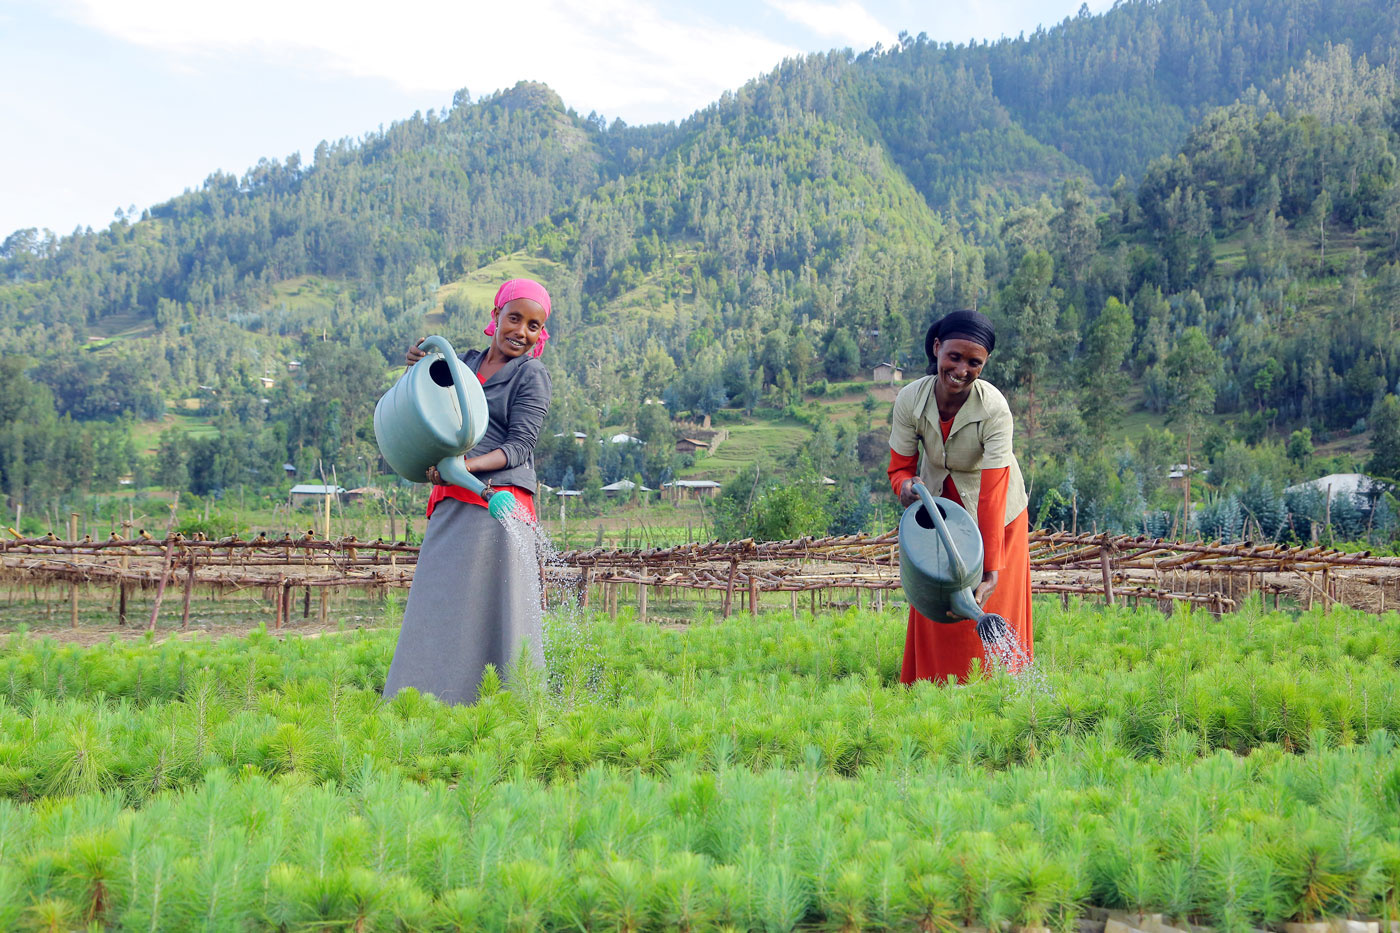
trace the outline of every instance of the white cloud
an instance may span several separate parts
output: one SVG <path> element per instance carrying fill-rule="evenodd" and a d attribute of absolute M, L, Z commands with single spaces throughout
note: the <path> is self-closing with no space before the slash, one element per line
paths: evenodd
<path fill-rule="evenodd" d="M 69 0 L 68 17 L 123 40 L 158 50 L 188 66 L 202 55 L 260 53 L 282 60 L 297 58 L 309 69 L 392 81 L 405 90 L 447 92 L 466 86 L 476 95 L 532 78 L 552 85 L 571 106 L 586 112 L 592 109 L 636 123 L 680 118 L 800 51 L 739 27 L 671 18 L 638 0 L 528 0 L 518 3 L 436 2 L 432 0 L 404 0 L 388 6 L 377 0 L 244 0 L 238 3 L 179 0 Z"/>
<path fill-rule="evenodd" d="M 822 2 L 818 0 L 768 0 L 768 5 L 790 20 L 810 30 L 819 36 L 836 40 L 857 50 L 865 50 L 879 43 L 890 45 L 897 39 L 896 31 L 888 28 L 855 0 L 840 0 L 836 2 Z"/>

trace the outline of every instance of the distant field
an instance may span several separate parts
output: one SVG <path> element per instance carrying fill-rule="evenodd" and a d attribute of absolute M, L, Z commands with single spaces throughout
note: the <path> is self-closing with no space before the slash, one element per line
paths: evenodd
<path fill-rule="evenodd" d="M 152 319 L 142 313 L 134 312 L 126 314 L 106 316 L 100 319 L 92 326 L 92 332 L 97 339 L 89 339 L 85 348 L 90 350 L 99 349 L 115 341 L 148 336 L 156 332 Z"/>
<path fill-rule="evenodd" d="M 456 281 L 444 284 L 439 288 L 435 307 L 425 315 L 425 321 L 433 327 L 448 323 L 444 308 L 447 297 L 457 294 L 464 295 L 472 305 L 484 309 L 490 309 L 497 290 L 502 282 L 514 278 L 548 279 L 558 266 L 553 260 L 517 252 L 477 269 Z M 466 322 L 453 322 L 454 327 L 466 327 Z"/>
<path fill-rule="evenodd" d="M 274 296 L 271 307 L 285 306 L 290 312 L 328 312 L 334 309 L 337 297 L 346 288 L 346 284 L 337 280 L 315 275 L 305 275 L 285 280 L 274 284 L 272 288 Z"/>
<path fill-rule="evenodd" d="M 718 478 L 732 475 L 754 461 L 780 462 L 797 451 L 811 433 L 810 429 L 797 422 L 785 419 L 777 422 L 764 422 L 727 426 L 729 436 L 711 456 L 698 459 L 693 467 L 680 471 L 680 475 L 687 478 Z"/>
<path fill-rule="evenodd" d="M 216 436 L 218 432 L 208 417 L 180 412 L 169 412 L 160 421 L 137 421 L 132 426 L 133 437 L 139 448 L 147 453 L 153 453 L 158 447 L 160 435 L 169 428 L 178 428 L 192 437 Z"/>

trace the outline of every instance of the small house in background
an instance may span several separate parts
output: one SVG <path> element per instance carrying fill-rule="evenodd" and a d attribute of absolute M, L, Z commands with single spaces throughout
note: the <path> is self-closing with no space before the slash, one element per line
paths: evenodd
<path fill-rule="evenodd" d="M 647 492 L 654 491 L 644 485 L 638 487 L 633 481 L 625 479 L 603 486 L 602 491 L 607 497 L 615 497 L 624 496 L 630 494 L 634 489 L 638 489 L 642 492 Z"/>
<path fill-rule="evenodd" d="M 1182 463 L 1172 465 L 1167 475 L 1168 483 L 1168 487 L 1178 490 L 1184 489 L 1188 468 L 1187 464 Z M 1192 474 L 1197 475 L 1205 471 L 1198 468 L 1190 470 Z"/>
<path fill-rule="evenodd" d="M 568 489 L 562 489 L 562 488 L 555 491 L 554 495 L 561 497 L 578 497 L 582 496 L 582 492 L 578 490 Z"/>
<path fill-rule="evenodd" d="M 709 452 L 709 443 L 706 441 L 689 437 L 683 437 L 676 441 L 675 448 L 677 452 L 682 453 Z"/>
<path fill-rule="evenodd" d="M 708 480 L 677 480 L 673 482 L 663 483 L 663 490 L 669 491 L 673 500 L 708 498 L 718 495 L 721 489 L 720 483 Z"/>
<path fill-rule="evenodd" d="M 295 476 L 297 473 L 297 468 L 292 462 L 285 462 L 282 467 L 286 476 L 290 478 Z"/>
<path fill-rule="evenodd" d="M 873 382 L 893 383 L 901 381 L 903 378 L 902 369 L 889 362 L 882 362 L 874 367 L 873 374 Z"/>
<path fill-rule="evenodd" d="M 373 486 L 364 486 L 351 489 L 346 492 L 344 496 L 344 500 L 346 504 L 354 504 L 362 502 L 368 499 L 382 499 L 384 495 L 383 490 Z"/>
<path fill-rule="evenodd" d="M 298 372 L 302 364 L 300 361 L 296 360 L 287 361 L 287 368 L 288 372 Z"/>
<path fill-rule="evenodd" d="M 643 440 L 626 433 L 619 433 L 611 436 L 609 439 L 611 444 L 644 444 Z"/>
<path fill-rule="evenodd" d="M 836 480 L 830 477 L 822 476 L 820 480 L 821 485 L 828 486 L 833 486 L 837 485 Z"/>
<path fill-rule="evenodd" d="M 347 491 L 342 487 L 326 484 L 299 484 L 292 487 L 290 494 L 291 505 L 295 507 L 307 503 L 321 504 L 328 497 L 340 498 Z"/>
<path fill-rule="evenodd" d="M 271 377 L 266 376 L 260 377 L 260 381 L 263 387 L 270 389 L 275 385 L 275 380 Z"/>
<path fill-rule="evenodd" d="M 1367 500 L 1378 497 L 1384 491 L 1383 487 L 1368 475 L 1356 473 L 1344 473 L 1342 474 L 1329 474 L 1314 480 L 1288 487 L 1284 492 L 1291 493 L 1300 493 L 1314 488 L 1328 498 L 1335 499 L 1343 494 Z"/>

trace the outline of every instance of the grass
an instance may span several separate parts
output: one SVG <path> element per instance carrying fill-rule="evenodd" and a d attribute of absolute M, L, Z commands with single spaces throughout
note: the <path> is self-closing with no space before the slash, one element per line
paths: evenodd
<path fill-rule="evenodd" d="M 100 319 L 91 327 L 95 340 L 91 336 L 84 347 L 89 350 L 96 350 L 118 341 L 150 336 L 156 332 L 153 319 L 140 312 L 132 312 L 124 314 L 109 315 Z"/>
<path fill-rule="evenodd" d="M 327 314 L 333 311 L 337 300 L 348 284 L 339 280 L 313 275 L 303 275 L 275 283 L 272 287 L 273 296 L 268 305 L 273 308 L 284 307 L 290 312 L 298 314 Z"/>
<path fill-rule="evenodd" d="M 171 429 L 177 429 L 194 438 L 217 436 L 218 430 L 212 423 L 210 418 L 189 412 L 175 411 L 169 412 L 159 421 L 137 421 L 132 424 L 132 435 L 137 448 L 148 454 L 157 452 L 160 435 Z"/>
<path fill-rule="evenodd" d="M 779 464 L 798 450 L 811 433 L 811 429 L 801 423 L 788 419 L 773 421 L 727 425 L 728 437 L 708 456 L 697 460 L 693 466 L 679 471 L 681 478 L 721 479 L 732 476 L 748 465 L 755 462 Z"/>

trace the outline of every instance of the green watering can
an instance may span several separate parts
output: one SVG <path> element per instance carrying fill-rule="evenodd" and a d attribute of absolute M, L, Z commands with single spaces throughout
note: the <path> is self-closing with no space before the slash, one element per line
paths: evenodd
<path fill-rule="evenodd" d="M 408 369 L 378 402 L 374 414 L 374 429 L 381 455 L 396 473 L 412 482 L 426 482 L 426 471 L 434 465 L 447 482 L 469 489 L 488 501 L 488 508 L 492 516 L 500 520 L 516 509 L 516 498 L 506 490 L 495 491 L 465 469 L 462 456 L 479 444 L 486 430 L 489 415 L 485 398 L 478 377 L 459 360 L 449 342 L 441 336 L 429 336 L 419 346 L 429 354 Z"/>
<path fill-rule="evenodd" d="M 923 616 L 935 622 L 953 623 L 968 619 L 976 620 L 979 634 L 987 641 L 999 634 L 998 628 L 1006 624 L 999 615 L 984 613 L 974 598 L 975 589 L 982 582 L 984 553 L 982 538 L 976 523 L 961 505 L 947 498 L 934 497 L 924 484 L 916 482 L 913 487 L 921 501 L 910 505 L 901 518 L 898 531 L 901 582 L 909 603 Z"/>

